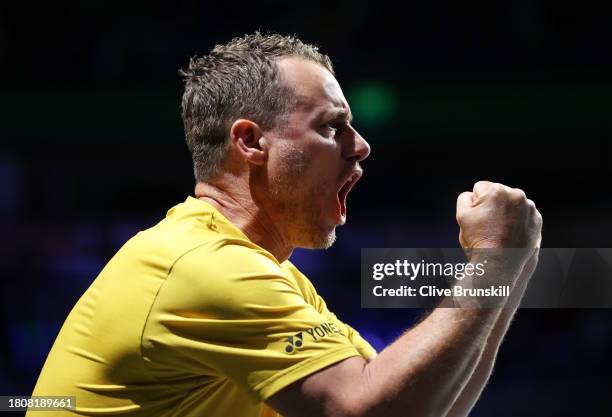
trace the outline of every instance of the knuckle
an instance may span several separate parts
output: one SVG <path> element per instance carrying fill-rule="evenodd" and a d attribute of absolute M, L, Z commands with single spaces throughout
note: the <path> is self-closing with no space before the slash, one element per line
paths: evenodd
<path fill-rule="evenodd" d="M 522 200 L 527 200 L 527 198 L 526 194 L 522 189 L 518 188 L 513 188 L 512 190 L 512 194 L 518 198 Z"/>
<path fill-rule="evenodd" d="M 487 183 L 489 184 L 488 187 L 491 193 L 493 194 L 497 194 L 503 191 L 503 187 L 500 184 L 496 183 Z"/>
<path fill-rule="evenodd" d="M 479 189 L 481 190 L 484 189 L 491 188 L 489 187 L 493 184 L 491 182 L 482 180 L 480 181 L 478 181 L 474 184 L 473 189 L 475 191 Z"/>
<path fill-rule="evenodd" d="M 516 189 L 511 189 L 508 193 L 508 199 L 512 202 L 516 204 L 521 204 L 526 203 L 527 200 L 526 195 L 521 189 L 518 189 L 514 188 Z"/>
<path fill-rule="evenodd" d="M 529 208 L 533 210 L 537 211 L 536 206 L 534 201 L 530 199 L 526 199 L 526 203 Z"/>
<path fill-rule="evenodd" d="M 534 210 L 530 216 L 530 223 L 535 226 L 539 229 L 541 229 L 543 223 L 543 219 L 541 213 L 536 209 L 534 209 Z"/>
<path fill-rule="evenodd" d="M 458 195 L 457 200 L 460 201 L 465 198 L 471 195 L 471 192 L 467 191 L 464 191 Z"/>
<path fill-rule="evenodd" d="M 507 197 L 508 193 L 507 189 L 503 185 L 498 183 L 495 183 L 491 185 L 490 191 L 491 195 L 495 198 L 503 198 Z"/>

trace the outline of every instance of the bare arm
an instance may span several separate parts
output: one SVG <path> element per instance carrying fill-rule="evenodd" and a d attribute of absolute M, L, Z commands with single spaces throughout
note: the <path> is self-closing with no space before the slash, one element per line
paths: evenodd
<path fill-rule="evenodd" d="M 504 309 L 497 322 L 487 341 L 482 357 L 468 383 L 464 388 L 459 397 L 445 417 L 467 417 L 479 398 L 486 384 L 492 373 L 497 354 L 503 338 L 507 331 L 514 315 L 514 311 Z"/>
<path fill-rule="evenodd" d="M 321 415 L 326 416 L 442 416 L 448 411 L 471 376 L 483 352 L 486 340 L 500 312 L 490 309 L 451 309 L 442 308 L 435 310 L 423 321 L 400 338 L 369 363 L 358 357 L 348 359 L 312 375 L 290 386 L 269 399 L 269 404 L 286 417 Z"/>
<path fill-rule="evenodd" d="M 482 372 L 488 376 L 497 349 L 486 351 L 487 341 L 501 340 L 511 318 L 505 316 L 501 309 L 465 308 L 438 308 L 419 324 L 405 334 L 369 363 L 358 357 L 348 359 L 313 374 L 285 388 L 266 401 L 286 417 L 294 417 L 318 415 L 327 416 L 401 416 L 438 417 L 447 415 L 455 403 L 457 411 L 471 409 L 487 378 L 473 378 Z M 524 193 L 512 191 L 498 184 L 476 183 L 473 193 L 465 193 L 458 199 L 458 217 L 462 232 L 460 240 L 464 248 L 489 247 L 534 247 L 539 238 L 539 226 L 528 209 Z M 512 283 L 516 282 L 528 259 L 522 259 L 505 278 L 510 278 Z M 489 279 L 495 279 L 496 269 L 489 266 Z M 509 270 L 505 264 L 496 272 Z"/>
<path fill-rule="evenodd" d="M 538 238 L 535 245 L 537 249 L 526 264 L 519 278 L 513 291 L 513 295 L 502 310 L 488 339 L 481 359 L 468 383 L 446 417 L 467 417 L 482 393 L 492 373 L 497 354 L 522 299 L 530 279 L 538 263 L 539 249 L 542 237 L 538 232 Z M 536 209 L 533 201 L 526 200 L 528 209 L 533 212 L 534 226 L 541 230 L 542 224 L 542 217 Z"/>
<path fill-rule="evenodd" d="M 537 264 L 538 253 L 536 252 L 525 268 L 522 275 L 517 282 L 517 287 L 515 297 L 503 308 L 499 317 L 487 341 L 482 357 L 469 381 L 461 393 L 459 397 L 446 417 L 466 417 L 475 405 L 492 373 L 497 354 L 505 335 L 509 328 L 515 314 L 517 310 L 530 278 Z"/>

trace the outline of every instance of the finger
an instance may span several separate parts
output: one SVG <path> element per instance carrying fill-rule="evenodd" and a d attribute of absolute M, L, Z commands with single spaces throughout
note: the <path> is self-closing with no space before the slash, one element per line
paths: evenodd
<path fill-rule="evenodd" d="M 525 193 L 522 189 L 506 187 L 507 195 L 510 201 L 518 205 L 524 205 L 529 206 L 528 200 Z"/>
<path fill-rule="evenodd" d="M 479 181 L 474 184 L 473 191 L 474 195 L 475 193 L 475 198 L 479 198 L 492 192 L 498 187 L 498 185 L 492 182 L 486 181 Z"/>
<path fill-rule="evenodd" d="M 533 210 L 537 210 L 535 203 L 533 200 L 527 198 L 526 201 L 529 208 Z"/>
<path fill-rule="evenodd" d="M 519 198 L 525 201 L 527 201 L 528 200 L 526 194 L 523 189 L 517 188 L 513 188 L 507 187 L 510 189 L 507 191 L 511 192 L 516 195 L 520 197 Z"/>
<path fill-rule="evenodd" d="M 469 246 L 467 241 L 464 236 L 463 232 L 464 231 L 460 229 L 458 239 L 461 247 L 465 249 Z M 465 253 L 468 255 L 468 260 L 469 258 L 469 254 Z"/>
<path fill-rule="evenodd" d="M 459 220 L 462 216 L 466 214 L 468 210 L 472 208 L 473 205 L 474 193 L 470 192 L 463 192 L 457 197 L 456 212 L 457 220 Z"/>

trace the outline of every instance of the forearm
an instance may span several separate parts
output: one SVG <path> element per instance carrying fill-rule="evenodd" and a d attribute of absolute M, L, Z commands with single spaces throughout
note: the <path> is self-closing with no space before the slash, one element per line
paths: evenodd
<path fill-rule="evenodd" d="M 472 376 L 446 417 L 463 417 L 468 416 L 481 394 L 492 373 L 498 352 L 502 342 L 508 330 L 518 308 L 536 264 L 537 264 L 537 252 L 528 262 L 517 282 L 516 288 L 507 304 L 502 310 L 500 315 L 492 331 L 487 340 L 483 354 Z"/>
<path fill-rule="evenodd" d="M 487 252 L 488 266 L 487 273 L 474 282 L 463 282 L 467 286 L 485 287 L 493 283 L 507 282 L 514 287 L 510 298 L 504 301 L 505 308 L 485 308 L 488 301 L 474 297 L 457 300 L 458 304 L 468 308 L 437 308 L 422 322 L 381 353 L 379 357 L 365 367 L 368 377 L 368 389 L 359 400 L 366 403 L 367 415 L 405 415 L 407 407 L 414 416 L 443 416 L 450 412 L 457 415 L 461 411 L 467 414 L 479 396 L 491 372 L 497 351 L 514 315 L 530 273 L 519 261 Z"/>
<path fill-rule="evenodd" d="M 502 310 L 500 316 L 487 340 L 485 348 L 479 362 L 465 387 L 463 389 L 459 397 L 453 405 L 446 417 L 466 417 L 475 405 L 492 373 L 499 348 L 514 316 L 515 310 L 506 308 Z"/>
<path fill-rule="evenodd" d="M 376 416 L 445 417 L 463 392 L 466 413 L 478 396 L 491 370 L 497 350 L 512 318 L 500 307 L 490 308 L 491 301 L 479 297 L 461 298 L 457 296 L 453 303 L 461 308 L 437 308 L 424 320 L 397 340 L 368 364 L 359 356 L 352 357 L 325 368 L 283 389 L 268 399 L 268 403 L 282 414 L 293 417 L 317 415 L 349 417 Z M 525 256 L 504 253 L 502 248 L 539 248 L 542 220 L 533 202 L 526 199 L 523 191 L 488 182 L 479 182 L 474 185 L 474 192 L 461 193 L 457 201 L 457 219 L 460 226 L 460 241 L 463 248 L 476 248 L 499 249 L 499 255 L 487 253 L 488 264 L 485 274 L 474 281 L 462 285 L 472 285 L 477 288 L 489 288 L 490 284 L 509 283 L 513 287 L 525 265 Z M 475 375 L 469 389 L 465 389 Z"/>
<path fill-rule="evenodd" d="M 437 308 L 425 320 L 405 334 L 385 350 L 375 359 L 364 367 L 364 386 L 357 392 L 360 405 L 360 414 L 371 416 L 405 416 L 408 409 L 413 416 L 439 416 L 447 413 L 472 375 L 484 351 L 486 342 L 500 314 L 500 310 Z"/>

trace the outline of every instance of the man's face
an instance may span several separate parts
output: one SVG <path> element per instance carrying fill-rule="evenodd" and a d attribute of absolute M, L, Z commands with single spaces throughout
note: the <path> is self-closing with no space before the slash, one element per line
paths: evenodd
<path fill-rule="evenodd" d="M 294 247 L 326 248 L 332 245 L 335 239 L 335 228 L 346 221 L 346 196 L 361 174 L 359 162 L 367 157 L 370 151 L 369 144 L 352 128 L 350 109 L 338 83 L 331 73 L 316 63 L 293 57 L 280 59 L 278 63 L 282 81 L 293 89 L 298 99 L 297 105 L 287 117 L 287 122 L 264 134 L 269 143 L 266 179 L 270 190 L 272 217 Z"/>

